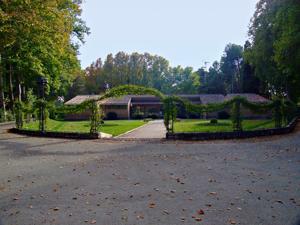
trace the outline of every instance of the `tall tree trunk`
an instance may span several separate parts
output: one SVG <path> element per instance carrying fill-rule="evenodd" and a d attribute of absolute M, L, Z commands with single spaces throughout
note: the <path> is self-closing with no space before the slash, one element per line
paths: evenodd
<path fill-rule="evenodd" d="M 20 75 L 18 75 L 17 78 L 17 83 L 16 87 L 17 87 L 18 101 L 21 102 L 22 100 L 22 91 L 20 79 Z"/>
<path fill-rule="evenodd" d="M 0 57 L 0 100 L 1 108 L 3 111 L 3 118 L 5 122 L 6 120 L 6 107 L 5 102 L 4 89 L 3 74 L 1 64 L 2 66 L 1 58 L 1 54 Z"/>
<path fill-rule="evenodd" d="M 20 87 L 22 87 L 22 98 L 25 102 L 26 98 L 26 88 L 24 84 Z"/>
<path fill-rule="evenodd" d="M 13 77 L 12 79 L 13 73 L 13 68 L 11 64 L 9 66 L 9 94 L 11 105 L 13 111 L 14 109 L 14 100 L 13 85 Z"/>

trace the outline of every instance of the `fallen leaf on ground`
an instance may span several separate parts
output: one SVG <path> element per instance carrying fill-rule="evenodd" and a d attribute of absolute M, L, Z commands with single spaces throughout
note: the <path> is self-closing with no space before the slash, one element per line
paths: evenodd
<path fill-rule="evenodd" d="M 156 206 L 156 204 L 154 203 L 149 203 L 149 208 L 155 208 Z"/>
<path fill-rule="evenodd" d="M 136 219 L 144 219 L 144 216 L 140 214 L 140 215 L 135 216 L 138 218 Z"/>
<path fill-rule="evenodd" d="M 281 204 L 284 204 L 283 201 L 279 200 L 274 201 Z"/>
<path fill-rule="evenodd" d="M 236 223 L 236 221 L 232 219 L 230 219 L 229 222 L 230 224 L 235 225 Z"/>
<path fill-rule="evenodd" d="M 163 210 L 164 213 L 169 215 L 169 212 L 167 210 Z"/>
<path fill-rule="evenodd" d="M 204 211 L 201 209 L 197 211 L 198 215 L 204 215 Z"/>

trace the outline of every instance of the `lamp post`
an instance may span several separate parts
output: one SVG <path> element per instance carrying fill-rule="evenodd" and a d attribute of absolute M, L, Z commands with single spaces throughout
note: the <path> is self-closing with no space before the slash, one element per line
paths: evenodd
<path fill-rule="evenodd" d="M 48 82 L 48 80 L 44 77 L 39 77 L 37 81 L 38 87 L 39 98 L 43 100 L 45 100 L 45 88 Z M 45 106 L 46 105 L 42 104 L 40 106 L 40 119 L 39 117 L 40 123 L 40 129 L 43 134 L 45 131 Z"/>

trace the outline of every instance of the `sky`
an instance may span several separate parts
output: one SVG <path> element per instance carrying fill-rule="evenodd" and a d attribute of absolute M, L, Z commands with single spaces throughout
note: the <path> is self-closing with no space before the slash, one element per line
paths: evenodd
<path fill-rule="evenodd" d="M 195 69 L 202 67 L 207 61 L 209 66 L 216 60 L 220 60 L 226 45 L 232 43 L 243 45 L 247 39 L 247 32 L 250 20 L 254 12 L 257 0 L 145 0 L 84 0 L 82 18 L 90 28 L 91 34 L 86 38 L 86 42 L 80 49 L 79 60 L 80 58 L 82 68 L 85 68 L 98 58 L 102 58 L 103 62 L 109 53 L 115 54 L 121 50 L 128 53 L 137 52 L 142 53 L 146 52 L 159 55 L 169 60 L 171 66 L 191 66 Z"/>

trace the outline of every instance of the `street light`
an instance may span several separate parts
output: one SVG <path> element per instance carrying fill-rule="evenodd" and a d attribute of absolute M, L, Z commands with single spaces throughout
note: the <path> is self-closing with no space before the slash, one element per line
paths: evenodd
<path fill-rule="evenodd" d="M 39 94 L 39 98 L 43 100 L 45 99 L 45 88 L 48 83 L 48 80 L 44 77 L 39 77 L 37 80 L 38 90 Z M 46 132 L 45 131 L 45 106 L 43 102 L 40 106 L 40 128 L 42 133 Z"/>
<path fill-rule="evenodd" d="M 44 99 L 45 95 L 45 88 L 48 83 L 48 82 L 47 78 L 43 77 L 39 77 L 37 80 L 37 82 L 39 90 L 39 97 L 43 99 Z"/>

